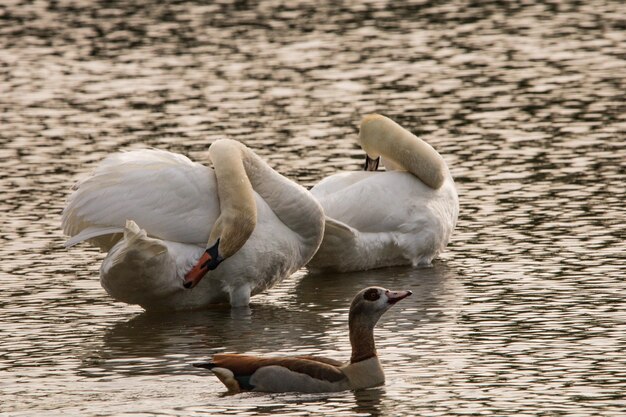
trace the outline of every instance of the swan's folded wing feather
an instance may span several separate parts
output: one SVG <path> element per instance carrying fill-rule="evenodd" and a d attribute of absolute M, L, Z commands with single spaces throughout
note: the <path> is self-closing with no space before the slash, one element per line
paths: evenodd
<path fill-rule="evenodd" d="M 343 253 L 346 247 L 350 247 L 356 245 L 358 241 L 359 232 L 353 228 L 342 222 L 326 216 L 325 221 L 325 229 L 322 243 L 315 256 L 315 259 L 331 259 L 338 253 Z"/>
<path fill-rule="evenodd" d="M 81 242 L 100 238 L 97 245 L 106 250 L 116 242 L 110 242 L 107 244 L 103 241 L 102 236 L 118 234 L 123 232 L 124 228 L 116 226 L 109 227 L 95 226 L 89 226 L 82 230 L 77 234 L 68 239 L 64 245 L 67 248 L 71 247 Z"/>

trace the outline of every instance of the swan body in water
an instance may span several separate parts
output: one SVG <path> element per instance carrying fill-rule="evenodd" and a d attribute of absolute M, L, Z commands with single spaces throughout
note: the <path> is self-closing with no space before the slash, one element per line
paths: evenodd
<path fill-rule="evenodd" d="M 148 310 L 178 310 L 202 308 L 214 303 L 229 302 L 233 306 L 247 306 L 251 296 L 271 287 L 306 264 L 318 248 L 323 235 L 324 219 L 322 208 L 307 190 L 274 171 L 259 157 L 241 143 L 231 140 L 218 140 L 208 149 L 213 169 L 192 161 L 182 155 L 154 149 L 115 153 L 103 160 L 89 177 L 76 184 L 63 212 L 62 225 L 64 232 L 71 237 L 65 244 L 69 247 L 85 240 L 108 252 L 100 268 L 101 285 L 114 299 L 131 304 L 138 304 Z"/>
<path fill-rule="evenodd" d="M 343 271 L 353 271 L 398 265 L 428 265 L 448 244 L 457 220 L 459 209 L 458 197 L 454 182 L 445 161 L 430 145 L 415 136 L 387 117 L 374 114 L 364 117 L 360 127 L 359 143 L 367 154 L 365 171 L 340 173 L 325 178 L 311 189 L 311 193 L 318 199 L 325 211 L 326 225 L 323 241 L 318 251 L 309 264 L 310 268 Z M 386 171 L 377 171 L 379 158 L 386 167 Z"/>

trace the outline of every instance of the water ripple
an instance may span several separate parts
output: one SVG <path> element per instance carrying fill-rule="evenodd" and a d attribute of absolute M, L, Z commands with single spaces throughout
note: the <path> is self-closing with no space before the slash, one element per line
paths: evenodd
<path fill-rule="evenodd" d="M 620 2 L 596 0 L 589 2 L 387 2 L 200 2 L 111 1 L 97 7 L 86 2 L 13 0 L 0 6 L 0 123 L 0 259 L 0 412 L 16 415 L 413 415 L 434 416 L 467 415 L 624 415 L 626 305 L 623 301 L 626 229 L 624 62 L 626 47 Z M 443 154 L 456 180 L 461 200 L 461 215 L 451 245 L 431 269 L 397 268 L 341 275 L 299 273 L 253 301 L 250 311 L 236 312 L 220 308 L 186 314 L 152 315 L 109 299 L 96 280 L 102 254 L 87 246 L 65 251 L 59 217 L 70 186 L 110 152 L 150 146 L 183 153 L 206 162 L 208 143 L 225 136 L 245 142 L 281 173 L 309 187 L 333 172 L 359 169 L 363 155 L 355 140 L 360 116 L 373 111 L 384 113 L 425 138 Z M 285 394 L 226 396 L 220 382 L 188 365 L 218 352 L 302 353 L 349 357 L 345 311 L 356 290 L 374 284 L 414 290 L 415 294 L 387 314 L 377 330 L 378 349 L 387 373 L 386 386 L 361 392 L 311 395 Z"/>

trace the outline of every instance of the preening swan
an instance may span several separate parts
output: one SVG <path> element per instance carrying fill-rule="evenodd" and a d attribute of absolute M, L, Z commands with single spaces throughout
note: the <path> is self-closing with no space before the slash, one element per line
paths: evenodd
<path fill-rule="evenodd" d="M 89 177 L 75 185 L 63 213 L 62 226 L 65 233 L 72 237 L 65 243 L 68 247 L 86 240 L 108 252 L 100 269 L 101 284 L 114 299 L 153 310 L 179 310 L 205 307 L 209 304 L 228 301 L 233 306 L 246 306 L 251 296 L 269 288 L 307 263 L 319 246 L 323 235 L 324 215 L 319 203 L 302 187 L 275 172 L 251 150 L 238 142 L 230 140 L 218 140 L 211 145 L 209 153 L 214 169 L 193 162 L 182 155 L 159 150 L 143 150 L 115 153 L 104 159 Z"/>
<path fill-rule="evenodd" d="M 250 355 L 228 354 L 216 354 L 210 362 L 193 364 L 197 367 L 210 369 L 228 389 L 232 393 L 247 391 L 280 392 L 330 392 L 362 389 L 382 385 L 385 380 L 384 374 L 376 352 L 373 330 L 382 315 L 397 302 L 411 295 L 412 291 L 392 291 L 377 287 L 370 287 L 359 292 L 352 301 L 349 312 L 349 333 L 352 350 L 350 361 L 345 363 L 331 358 L 308 356 L 258 357 Z"/>
<path fill-rule="evenodd" d="M 311 268 L 351 271 L 398 265 L 427 265 L 442 251 L 449 241 L 457 220 L 459 209 L 458 197 L 452 177 L 444 160 L 432 147 L 387 117 L 375 114 L 366 116 L 362 121 L 359 137 L 359 144 L 367 154 L 365 167 L 366 171 L 341 173 L 327 177 L 310 190 L 318 200 L 326 213 L 326 225 L 323 241 L 318 251 L 309 264 Z M 387 172 L 377 172 L 379 157 L 383 162 Z"/>

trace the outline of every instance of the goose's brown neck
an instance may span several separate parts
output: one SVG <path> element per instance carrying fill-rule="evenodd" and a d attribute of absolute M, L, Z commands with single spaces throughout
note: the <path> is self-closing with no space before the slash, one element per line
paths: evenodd
<path fill-rule="evenodd" d="M 351 363 L 359 362 L 377 356 L 374 339 L 374 327 L 376 323 L 361 317 L 350 315 L 349 324 L 350 341 L 352 348 Z"/>

